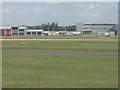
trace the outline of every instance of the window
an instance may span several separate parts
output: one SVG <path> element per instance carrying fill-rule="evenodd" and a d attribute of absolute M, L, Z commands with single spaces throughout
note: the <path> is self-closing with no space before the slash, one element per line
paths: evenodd
<path fill-rule="evenodd" d="M 108 28 L 104 28 L 102 29 L 106 29 Z"/>
<path fill-rule="evenodd" d="M 17 33 L 13 33 L 13 35 L 17 35 Z"/>
<path fill-rule="evenodd" d="M 31 32 L 27 32 L 27 34 L 31 34 Z"/>
<path fill-rule="evenodd" d="M 24 33 L 19 33 L 19 35 L 24 35 Z"/>
<path fill-rule="evenodd" d="M 12 30 L 12 33 L 17 33 L 18 32 L 16 28 L 15 30 Z"/>
<path fill-rule="evenodd" d="M 87 28 L 82 28 L 85 29 L 89 29 Z"/>
<path fill-rule="evenodd" d="M 18 29 L 18 27 L 12 27 L 12 29 Z"/>
<path fill-rule="evenodd" d="M 36 32 L 32 32 L 33 35 L 36 35 Z"/>
<path fill-rule="evenodd" d="M 24 29 L 19 29 L 19 31 L 24 31 Z"/>
<path fill-rule="evenodd" d="M 38 32 L 38 35 L 41 35 L 41 32 Z"/>

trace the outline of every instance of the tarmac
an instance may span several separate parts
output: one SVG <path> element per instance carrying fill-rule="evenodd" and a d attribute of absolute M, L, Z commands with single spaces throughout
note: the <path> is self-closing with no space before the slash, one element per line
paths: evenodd
<path fill-rule="evenodd" d="M 30 50 L 16 49 L 4 49 L 0 50 L 0 51 L 5 52 L 19 53 L 41 53 L 39 54 L 43 53 L 46 54 L 44 53 L 49 54 L 67 54 L 80 55 L 107 55 L 114 56 L 118 56 L 118 52 L 99 52 L 85 51 L 68 51 L 54 50 Z"/>
<path fill-rule="evenodd" d="M 0 39 L 0 41 L 119 41 L 116 39 Z"/>

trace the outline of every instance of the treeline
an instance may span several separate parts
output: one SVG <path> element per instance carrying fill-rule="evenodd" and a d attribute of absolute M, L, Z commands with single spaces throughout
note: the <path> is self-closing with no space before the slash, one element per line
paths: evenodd
<path fill-rule="evenodd" d="M 53 22 L 53 23 L 47 23 L 47 24 L 44 23 L 40 25 L 34 25 L 34 26 L 25 26 L 25 27 L 27 27 L 28 29 L 43 29 L 44 31 L 76 31 L 76 26 L 75 25 L 71 25 L 71 26 L 59 26 L 58 23 Z M 23 26 L 24 26 L 24 25 Z"/>

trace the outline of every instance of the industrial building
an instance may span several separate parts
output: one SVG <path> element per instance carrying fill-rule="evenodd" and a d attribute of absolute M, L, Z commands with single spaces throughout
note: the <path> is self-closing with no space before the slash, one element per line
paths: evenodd
<path fill-rule="evenodd" d="M 113 34 L 117 35 L 117 25 L 115 24 L 88 24 L 80 23 L 76 23 L 76 31 L 79 32 L 80 32 L 84 35 L 99 35 L 101 33 L 111 32 L 111 34 L 115 33 Z"/>
<path fill-rule="evenodd" d="M 116 36 L 117 34 L 117 25 L 115 24 L 88 24 L 80 23 L 76 23 L 76 31 L 45 31 L 41 29 L 36 29 L 38 30 L 34 29 L 29 29 L 26 27 L 9 27 L 11 26 L 0 27 L 0 36 L 45 36 L 50 35 L 48 36 L 55 35 L 92 35 L 107 36 Z"/>
<path fill-rule="evenodd" d="M 0 36 L 38 36 L 43 35 L 43 30 L 39 29 L 41 30 L 28 30 L 27 27 L 9 27 L 5 26 L 7 27 L 0 27 Z"/>

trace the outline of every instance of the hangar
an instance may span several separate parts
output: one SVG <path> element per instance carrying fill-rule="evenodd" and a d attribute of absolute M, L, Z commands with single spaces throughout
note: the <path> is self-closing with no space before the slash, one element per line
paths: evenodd
<path fill-rule="evenodd" d="M 117 32 L 117 25 L 115 24 L 88 24 L 80 23 L 76 23 L 76 31 L 78 31 L 82 33 L 84 35 L 97 35 L 99 33 L 100 34 L 102 32 L 114 32 L 116 36 Z"/>

